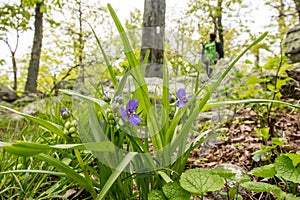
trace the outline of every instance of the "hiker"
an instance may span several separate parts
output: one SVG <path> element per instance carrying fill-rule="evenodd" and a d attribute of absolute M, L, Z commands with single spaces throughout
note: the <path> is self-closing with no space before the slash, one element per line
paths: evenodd
<path fill-rule="evenodd" d="M 216 41 L 216 34 L 214 33 L 210 33 L 210 40 L 206 43 L 203 45 L 202 54 L 202 61 L 205 66 L 206 72 L 209 78 L 212 76 L 212 70 L 213 72 L 212 66 L 216 64 L 218 60 L 224 57 L 224 53 L 223 49 L 222 44 Z"/>

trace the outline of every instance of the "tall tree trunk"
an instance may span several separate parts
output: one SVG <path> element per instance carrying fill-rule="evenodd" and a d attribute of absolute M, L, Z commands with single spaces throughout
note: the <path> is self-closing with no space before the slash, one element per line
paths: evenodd
<path fill-rule="evenodd" d="M 15 52 L 11 52 L 13 68 L 13 73 L 14 79 L 13 90 L 16 91 L 17 91 L 17 83 L 18 85 L 17 80 L 17 67 L 15 55 Z"/>
<path fill-rule="evenodd" d="M 78 59 L 80 67 L 80 79 L 81 83 L 84 83 L 85 81 L 85 71 L 83 61 L 83 50 L 84 46 L 83 35 L 83 29 L 82 8 L 81 1 L 78 2 L 79 6 L 79 24 L 79 33 L 78 37 L 79 43 L 79 55 Z"/>
<path fill-rule="evenodd" d="M 222 17 L 222 11 L 223 13 L 222 6 L 223 0 L 218 0 L 217 9 L 217 16 L 216 20 L 217 28 L 216 26 L 217 30 L 217 33 L 221 44 L 223 49 L 224 49 L 224 37 L 223 32 Z"/>
<path fill-rule="evenodd" d="M 296 10 L 298 15 L 298 19 L 299 21 L 298 22 L 300 23 L 300 0 L 294 0 L 295 6 L 296 6 Z"/>
<path fill-rule="evenodd" d="M 34 26 L 35 26 L 33 43 L 30 62 L 28 70 L 27 79 L 25 87 L 25 93 L 36 93 L 37 91 L 37 82 L 39 69 L 40 59 L 41 50 L 42 46 L 43 30 L 43 14 L 40 9 L 43 4 L 43 2 L 38 2 L 36 3 L 35 12 L 35 21 Z"/>
<path fill-rule="evenodd" d="M 150 50 L 150 55 L 147 64 L 145 72 L 145 77 L 162 77 L 163 73 L 163 66 L 162 68 L 164 53 L 164 46 L 165 18 L 166 0 L 145 0 L 144 3 L 143 26 L 142 36 L 141 55 L 141 62 L 143 61 L 147 50 Z"/>

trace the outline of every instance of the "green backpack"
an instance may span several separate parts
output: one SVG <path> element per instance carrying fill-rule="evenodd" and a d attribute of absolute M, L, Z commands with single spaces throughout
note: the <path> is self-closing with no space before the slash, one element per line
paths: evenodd
<path fill-rule="evenodd" d="M 216 54 L 217 54 L 216 49 L 216 43 L 215 41 L 211 41 L 207 43 L 206 43 L 204 47 L 204 54 L 207 61 L 213 61 L 217 59 Z"/>

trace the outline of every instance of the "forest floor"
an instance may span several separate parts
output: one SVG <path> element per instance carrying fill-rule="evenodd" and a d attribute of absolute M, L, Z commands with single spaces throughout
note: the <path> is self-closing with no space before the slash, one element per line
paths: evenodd
<path fill-rule="evenodd" d="M 185 168 L 193 168 L 197 167 L 208 168 L 213 168 L 219 165 L 226 164 L 232 164 L 238 166 L 246 172 L 250 172 L 253 168 L 272 163 L 277 155 L 275 154 L 288 153 L 293 153 L 300 150 L 300 114 L 287 109 L 281 110 L 272 116 L 272 122 L 273 132 L 276 137 L 287 139 L 283 146 L 278 147 L 267 153 L 267 160 L 254 161 L 252 157 L 254 152 L 261 149 L 261 144 L 272 146 L 272 142 L 263 140 L 264 139 L 258 137 L 256 130 L 261 127 L 262 119 L 268 116 L 261 116 L 252 109 L 241 109 L 234 117 L 225 123 L 226 130 L 222 139 L 214 140 L 208 142 L 192 152 L 188 162 Z M 254 200 L 263 199 L 270 199 L 263 194 L 257 194 L 249 191 L 241 195 L 246 199 L 250 199 Z M 268 179 L 263 181 L 271 182 Z M 211 199 L 217 199 L 215 196 Z"/>

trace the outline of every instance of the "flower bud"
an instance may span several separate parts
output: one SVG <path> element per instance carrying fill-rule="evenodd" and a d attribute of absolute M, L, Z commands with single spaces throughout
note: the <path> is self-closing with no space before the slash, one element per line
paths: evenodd
<path fill-rule="evenodd" d="M 76 120 L 72 120 L 70 124 L 71 127 L 77 127 L 78 124 Z"/>
<path fill-rule="evenodd" d="M 113 113 L 108 113 L 108 117 L 107 115 L 108 120 L 114 120 L 114 116 Z"/>
<path fill-rule="evenodd" d="M 176 99 L 175 95 L 171 94 L 169 94 L 169 99 L 170 103 L 174 103 L 176 100 Z"/>
<path fill-rule="evenodd" d="M 110 120 L 107 122 L 111 125 L 115 125 L 115 120 Z"/>
<path fill-rule="evenodd" d="M 76 128 L 72 126 L 69 130 L 69 133 L 73 133 L 76 132 Z"/>
<path fill-rule="evenodd" d="M 68 121 L 64 124 L 64 128 L 68 130 L 71 126 L 71 125 L 70 121 Z"/>
<path fill-rule="evenodd" d="M 68 108 L 64 109 L 60 111 L 62 119 L 63 118 L 64 119 L 68 119 L 69 118 L 71 114 L 69 110 L 67 109 Z"/>
<path fill-rule="evenodd" d="M 63 133 L 67 135 L 69 132 L 67 129 L 64 129 Z"/>
<path fill-rule="evenodd" d="M 103 95 L 103 100 L 108 103 L 109 101 L 110 103 L 111 99 L 109 93 L 105 91 Z"/>

